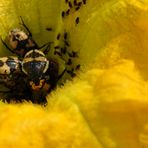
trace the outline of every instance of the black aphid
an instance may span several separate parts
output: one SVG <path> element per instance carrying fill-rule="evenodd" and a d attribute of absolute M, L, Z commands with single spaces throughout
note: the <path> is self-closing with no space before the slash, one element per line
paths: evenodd
<path fill-rule="evenodd" d="M 82 2 L 78 2 L 77 5 L 78 6 L 80 7 L 82 4 Z"/>
<path fill-rule="evenodd" d="M 74 57 L 72 58 L 78 57 L 78 52 L 74 51 L 71 52 L 73 53 L 68 53 L 69 57 Z"/>
<path fill-rule="evenodd" d="M 46 30 L 48 31 L 52 31 L 53 29 L 49 27 L 47 27 Z"/>
<path fill-rule="evenodd" d="M 81 8 L 79 6 L 74 9 L 77 11 Z"/>
<path fill-rule="evenodd" d="M 63 19 L 65 15 L 65 11 L 62 11 L 61 15 L 62 17 Z"/>
<path fill-rule="evenodd" d="M 56 37 L 58 41 L 60 39 L 61 35 L 60 33 L 56 35 L 58 36 Z"/>
<path fill-rule="evenodd" d="M 68 15 L 70 14 L 70 9 L 69 9 L 65 12 L 67 16 Z"/>
<path fill-rule="evenodd" d="M 68 0 L 65 0 L 65 3 L 68 3 Z"/>
<path fill-rule="evenodd" d="M 73 68 L 70 70 L 65 71 L 72 76 L 70 77 L 75 77 L 77 75 L 74 73 L 74 69 Z"/>
<path fill-rule="evenodd" d="M 58 51 L 54 51 L 54 55 L 62 56 L 61 52 Z"/>
<path fill-rule="evenodd" d="M 66 31 L 64 34 L 64 39 L 67 40 L 67 37 L 68 35 Z"/>
<path fill-rule="evenodd" d="M 53 48 L 57 49 L 60 49 L 60 46 L 56 46 Z"/>
<path fill-rule="evenodd" d="M 71 65 L 72 63 L 72 61 L 69 57 L 67 64 L 66 62 L 67 65 Z"/>
<path fill-rule="evenodd" d="M 74 51 L 72 51 L 73 58 L 74 57 L 78 57 L 78 52 Z"/>
<path fill-rule="evenodd" d="M 77 17 L 75 21 L 75 22 L 77 25 L 80 21 L 79 17 Z"/>
<path fill-rule="evenodd" d="M 75 70 L 79 70 L 81 66 L 79 63 L 75 68 Z"/>
<path fill-rule="evenodd" d="M 65 47 L 63 48 L 61 48 L 61 53 L 66 54 L 67 50 L 67 48 Z"/>
<path fill-rule="evenodd" d="M 68 4 L 71 9 L 73 7 L 71 2 L 69 0 Z"/>
<path fill-rule="evenodd" d="M 77 0 L 74 0 L 73 3 L 76 7 L 77 5 Z"/>
<path fill-rule="evenodd" d="M 70 46 L 70 44 L 65 40 L 64 42 L 66 46 Z"/>
<path fill-rule="evenodd" d="M 86 4 L 86 0 L 83 0 L 83 4 Z"/>

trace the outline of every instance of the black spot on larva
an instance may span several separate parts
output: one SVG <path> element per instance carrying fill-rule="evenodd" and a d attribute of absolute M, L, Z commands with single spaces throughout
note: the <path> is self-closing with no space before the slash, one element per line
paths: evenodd
<path fill-rule="evenodd" d="M 17 41 L 16 37 L 14 35 L 12 38 L 12 41 Z"/>
<path fill-rule="evenodd" d="M 20 34 L 16 34 L 16 37 L 19 38 L 20 36 Z"/>
<path fill-rule="evenodd" d="M 69 0 L 68 4 L 71 9 L 73 7 L 71 2 Z"/>
<path fill-rule="evenodd" d="M 0 61 L 0 66 L 1 68 L 4 64 L 4 63 L 1 59 Z"/>
<path fill-rule="evenodd" d="M 61 15 L 64 19 L 65 14 L 65 13 L 66 12 L 62 11 Z"/>
<path fill-rule="evenodd" d="M 59 40 L 61 36 L 60 32 L 57 36 L 57 40 Z"/>
<path fill-rule="evenodd" d="M 79 17 L 78 16 L 75 20 L 75 22 L 77 25 L 80 21 Z"/>

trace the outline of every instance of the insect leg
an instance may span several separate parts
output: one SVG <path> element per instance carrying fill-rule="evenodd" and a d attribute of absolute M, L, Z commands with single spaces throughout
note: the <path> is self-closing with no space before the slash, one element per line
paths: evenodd
<path fill-rule="evenodd" d="M 39 91 L 32 91 L 32 100 L 31 101 L 36 104 L 43 104 L 47 103 L 46 96 L 46 94 L 45 96 L 42 90 L 37 90 Z"/>
<path fill-rule="evenodd" d="M 1 40 L 5 47 L 11 52 L 15 54 L 18 54 L 16 52 L 9 48 L 7 44 L 2 40 L 2 37 Z"/>
<path fill-rule="evenodd" d="M 58 76 L 57 82 L 60 80 L 67 70 L 67 68 L 65 68 L 62 73 Z"/>
<path fill-rule="evenodd" d="M 49 92 L 55 88 L 59 80 L 60 80 L 67 70 L 67 69 L 66 67 L 58 77 L 54 83 L 56 84 L 52 85 L 51 86 L 48 92 Z"/>
<path fill-rule="evenodd" d="M 49 51 L 50 49 L 50 46 L 53 42 L 49 42 L 44 44 L 44 45 L 43 45 L 37 49 L 40 49 L 46 46 L 46 47 L 43 52 L 45 55 L 48 54 Z M 47 46 L 46 45 L 47 45 Z"/>
<path fill-rule="evenodd" d="M 21 16 L 20 15 L 21 23 L 18 24 L 22 25 L 28 32 L 30 37 L 32 37 L 32 34 L 28 27 L 26 26 Z"/>

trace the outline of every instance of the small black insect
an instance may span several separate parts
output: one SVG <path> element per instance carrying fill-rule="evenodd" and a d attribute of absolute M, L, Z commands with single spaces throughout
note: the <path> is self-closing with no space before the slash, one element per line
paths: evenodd
<path fill-rule="evenodd" d="M 86 0 L 83 0 L 83 4 L 86 4 Z"/>
<path fill-rule="evenodd" d="M 68 53 L 69 57 L 74 57 L 72 58 L 78 57 L 78 52 L 74 51 L 70 52 L 72 53 Z"/>
<path fill-rule="evenodd" d="M 68 3 L 68 0 L 65 0 L 65 3 Z"/>
<path fill-rule="evenodd" d="M 46 30 L 49 31 L 53 31 L 53 29 L 49 27 L 47 27 Z"/>
<path fill-rule="evenodd" d="M 65 40 L 64 42 L 66 46 L 70 46 L 70 43 L 69 45 L 68 41 Z"/>
<path fill-rule="evenodd" d="M 80 70 L 81 65 L 79 63 L 75 68 L 75 70 Z"/>
<path fill-rule="evenodd" d="M 58 41 L 60 39 L 61 35 L 60 33 L 56 35 L 58 36 L 56 37 Z"/>
<path fill-rule="evenodd" d="M 56 51 L 55 49 L 54 54 L 55 55 L 57 55 L 61 57 L 62 55 L 63 54 L 59 51 Z"/>
<path fill-rule="evenodd" d="M 77 5 L 77 0 L 74 0 L 73 3 L 76 7 Z"/>
<path fill-rule="evenodd" d="M 65 64 L 69 65 L 72 65 L 72 60 L 69 58 L 67 63 Z"/>
<path fill-rule="evenodd" d="M 62 11 L 61 15 L 63 19 L 65 16 L 65 11 Z"/>
<path fill-rule="evenodd" d="M 68 4 L 71 9 L 73 6 L 71 2 L 69 0 Z"/>
<path fill-rule="evenodd" d="M 77 11 L 81 8 L 79 6 L 74 9 Z"/>
<path fill-rule="evenodd" d="M 60 49 L 60 46 L 56 46 L 53 48 L 57 49 Z"/>
<path fill-rule="evenodd" d="M 70 14 L 70 9 L 69 9 L 65 12 L 67 16 L 68 15 Z"/>
<path fill-rule="evenodd" d="M 80 7 L 82 4 L 82 2 L 78 2 L 77 5 L 78 6 Z"/>
<path fill-rule="evenodd" d="M 79 17 L 78 16 L 75 20 L 75 22 L 77 25 L 80 21 Z"/>
<path fill-rule="evenodd" d="M 62 48 L 61 49 L 61 53 L 66 54 L 67 50 L 67 49 L 68 48 L 64 47 Z"/>
<path fill-rule="evenodd" d="M 74 57 L 78 57 L 78 52 L 74 51 L 72 51 L 72 56 Z"/>
<path fill-rule="evenodd" d="M 74 69 L 73 68 L 70 70 L 66 70 L 67 73 L 71 75 L 71 77 L 75 77 L 77 75 L 74 73 Z"/>
<path fill-rule="evenodd" d="M 64 32 L 64 39 L 67 40 L 67 36 L 68 36 L 67 32 Z"/>

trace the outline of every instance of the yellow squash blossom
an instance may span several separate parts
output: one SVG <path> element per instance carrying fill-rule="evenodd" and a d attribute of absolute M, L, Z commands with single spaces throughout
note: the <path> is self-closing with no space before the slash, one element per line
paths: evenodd
<path fill-rule="evenodd" d="M 64 0 L 44 0 L 40 1 L 36 0 L 23 0 L 19 1 L 13 0 L 1 0 L 0 5 L 0 34 L 2 38 L 5 38 L 9 30 L 17 26 L 19 22 L 19 16 L 23 17 L 31 30 L 36 41 L 40 44 L 50 41 L 56 41 L 56 34 L 66 29 L 70 34 L 71 49 L 81 52 L 78 61 L 82 66 L 80 71 L 72 81 L 66 80 L 64 87 L 59 87 L 47 96 L 48 104 L 45 108 L 30 103 L 16 104 L 7 104 L 1 103 L 0 108 L 0 147 L 9 147 L 13 148 L 20 147 L 25 147 L 37 148 L 41 147 L 60 148 L 148 148 L 148 85 L 147 81 L 148 77 L 148 1 L 146 0 L 86 0 L 86 4 L 82 6 L 79 11 L 72 10 L 66 18 L 61 17 L 61 12 L 69 8 Z M 0 42 L 0 56 L 11 55 Z M 45 30 L 46 27 L 53 27 L 54 31 L 50 33 Z M 77 16 L 80 19 L 78 24 L 75 23 Z"/>

